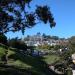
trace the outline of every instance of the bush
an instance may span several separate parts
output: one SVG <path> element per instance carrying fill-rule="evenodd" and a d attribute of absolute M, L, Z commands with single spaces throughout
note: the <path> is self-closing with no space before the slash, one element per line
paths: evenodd
<path fill-rule="evenodd" d="M 13 47 L 14 48 L 25 50 L 27 49 L 27 45 L 22 41 L 18 39 L 15 38 L 15 39 L 8 40 L 10 41 L 8 42 L 9 46 Z"/>
<path fill-rule="evenodd" d="M 7 42 L 7 37 L 5 35 L 1 34 L 0 35 L 0 43 L 5 44 L 6 46 Z"/>

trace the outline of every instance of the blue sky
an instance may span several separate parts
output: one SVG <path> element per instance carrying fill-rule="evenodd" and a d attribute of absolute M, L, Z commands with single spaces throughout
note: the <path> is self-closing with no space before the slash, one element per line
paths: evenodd
<path fill-rule="evenodd" d="M 56 27 L 51 29 L 49 25 L 50 24 L 45 24 L 41 23 L 37 24 L 37 25 L 30 29 L 26 29 L 25 34 L 23 35 L 19 32 L 14 33 L 10 32 L 7 34 L 7 36 L 8 38 L 19 37 L 19 38 L 24 37 L 27 35 L 33 35 L 37 33 L 38 32 L 40 32 L 42 35 L 44 33 L 50 35 L 58 36 L 64 38 L 62 37 L 67 38 L 75 35 L 75 0 L 33 0 L 30 5 L 33 7 L 31 9 L 33 10 L 35 5 L 48 5 L 50 8 L 51 12 L 52 12 L 56 22 Z"/>

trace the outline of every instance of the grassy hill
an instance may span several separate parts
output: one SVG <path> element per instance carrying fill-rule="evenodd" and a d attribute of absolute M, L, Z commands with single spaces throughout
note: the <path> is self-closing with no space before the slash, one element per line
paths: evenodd
<path fill-rule="evenodd" d="M 8 49 L 8 63 L 9 64 L 5 65 L 0 64 L 0 75 L 17 75 L 15 74 L 20 75 L 55 75 L 55 73 L 48 69 L 47 64 L 48 63 L 53 63 L 53 61 L 55 62 L 54 60 L 59 58 L 55 57 L 57 56 L 52 57 L 54 56 L 49 57 L 51 56 L 39 57 L 35 57 L 21 53 L 19 50 L 13 49 Z M 0 57 L 3 55 L 6 49 L 0 46 Z M 53 58 L 53 60 L 51 59 Z M 1 64 L 1 60 L 0 62 Z"/>

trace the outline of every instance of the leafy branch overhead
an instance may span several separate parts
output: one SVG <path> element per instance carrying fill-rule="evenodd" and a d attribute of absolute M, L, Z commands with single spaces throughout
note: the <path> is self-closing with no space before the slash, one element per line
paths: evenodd
<path fill-rule="evenodd" d="M 15 32 L 18 31 L 22 31 L 23 35 L 26 28 L 30 28 L 36 25 L 38 21 L 44 22 L 46 25 L 46 23 L 50 23 L 50 24 L 51 29 L 54 25 L 55 27 L 56 22 L 55 24 L 53 16 L 48 6 L 36 6 L 35 12 L 31 11 L 30 13 L 30 11 L 28 12 L 26 7 L 28 7 L 29 10 L 30 8 L 30 4 L 32 0 L 0 0 L 0 33 L 5 33 L 11 31 Z"/>

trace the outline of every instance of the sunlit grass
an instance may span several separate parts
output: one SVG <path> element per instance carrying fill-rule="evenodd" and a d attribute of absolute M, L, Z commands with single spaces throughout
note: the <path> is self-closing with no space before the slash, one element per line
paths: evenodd
<path fill-rule="evenodd" d="M 18 51 L 14 49 L 12 50 L 13 49 L 8 49 L 8 55 L 7 53 L 8 57 L 8 65 L 9 65 L 13 66 L 19 69 L 24 69 L 33 73 L 36 73 L 33 75 L 47 75 L 43 73 L 46 73 L 43 71 L 47 68 L 43 67 L 45 66 L 45 63 L 50 64 L 55 62 L 59 60 L 60 58 L 56 55 L 47 55 L 43 57 L 35 57 L 27 55 L 24 55 L 19 52 Z M 0 48 L 0 53 L 3 54 L 5 50 L 5 48 L 1 47 Z"/>
<path fill-rule="evenodd" d="M 3 54 L 4 55 L 6 49 L 5 49 L 1 47 L 0 48 L 0 58 Z"/>
<path fill-rule="evenodd" d="M 56 55 L 48 55 L 43 57 L 46 59 L 44 60 L 47 64 L 51 64 L 55 63 L 55 62 L 60 60 L 60 57 Z"/>

